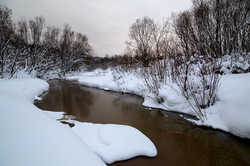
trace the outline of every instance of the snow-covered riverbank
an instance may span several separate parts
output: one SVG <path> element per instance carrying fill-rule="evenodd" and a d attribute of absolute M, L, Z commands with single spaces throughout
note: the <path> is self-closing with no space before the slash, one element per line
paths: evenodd
<path fill-rule="evenodd" d="M 197 121 L 193 121 L 199 125 L 211 126 L 211 127 L 223 130 L 234 134 L 238 136 L 243 137 L 250 138 L 250 80 L 250 73 L 246 74 L 231 74 L 223 76 L 221 82 L 218 92 L 218 100 L 216 104 L 210 108 L 206 109 L 207 117 L 206 122 Z"/>
<path fill-rule="evenodd" d="M 205 110 L 206 114 L 206 118 L 204 122 L 190 120 L 198 125 L 203 125 L 208 126 L 226 131 L 236 135 L 242 137 L 250 138 L 250 119 L 247 117 L 250 117 L 250 73 L 247 74 L 236 74 L 238 75 L 230 74 L 226 75 L 222 78 L 218 92 L 218 101 L 214 106 L 209 108 Z M 68 76 L 67 79 L 72 80 L 76 80 L 81 84 L 102 89 L 136 94 L 144 97 L 144 101 L 143 105 L 147 107 L 160 108 L 166 110 L 174 111 L 188 114 L 195 115 L 187 102 L 178 90 L 177 86 L 172 83 L 166 85 L 162 85 L 159 92 L 161 93 L 158 95 L 164 99 L 163 103 L 159 104 L 152 94 L 149 93 L 144 83 L 143 78 L 133 73 L 124 73 L 124 76 L 121 78 L 114 78 L 111 68 L 106 70 L 96 70 L 92 72 L 81 73 L 77 73 L 73 76 Z"/>
<path fill-rule="evenodd" d="M 106 125 L 86 123 L 79 123 L 72 129 L 60 123 L 46 113 L 41 111 L 33 105 L 34 98 L 48 89 L 48 84 L 44 81 L 37 79 L 16 79 L 14 80 L 0 80 L 0 106 L 1 114 L 0 119 L 1 123 L 0 128 L 1 132 L 0 155 L 0 165 L 9 166 L 19 165 L 20 166 L 46 166 L 62 165 L 60 166 L 76 165 L 103 166 L 107 163 L 112 163 L 116 161 L 125 160 L 136 156 L 143 155 L 152 157 L 157 155 L 157 151 L 153 143 L 144 135 L 136 129 L 128 126 L 114 125 Z M 131 148 L 122 148 L 126 146 Z"/>

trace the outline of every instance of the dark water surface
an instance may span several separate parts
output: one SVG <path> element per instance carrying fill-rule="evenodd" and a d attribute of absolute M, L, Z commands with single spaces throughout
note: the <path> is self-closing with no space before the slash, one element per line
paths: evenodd
<path fill-rule="evenodd" d="M 42 101 L 36 102 L 36 105 L 41 109 L 53 111 L 64 112 L 68 115 L 74 115 L 78 121 L 85 122 L 121 124 L 133 126 L 141 131 L 153 141 L 158 150 L 158 155 L 156 158 L 138 157 L 130 160 L 112 164 L 112 166 L 245 166 L 250 165 L 250 141 L 238 138 L 226 133 L 209 129 L 201 128 L 193 125 L 185 120 L 175 113 L 163 113 L 159 110 L 153 110 L 151 111 L 141 106 L 142 98 L 132 95 L 109 92 L 85 87 L 73 82 L 53 80 L 49 82 L 50 86 L 49 92 L 44 96 Z"/>

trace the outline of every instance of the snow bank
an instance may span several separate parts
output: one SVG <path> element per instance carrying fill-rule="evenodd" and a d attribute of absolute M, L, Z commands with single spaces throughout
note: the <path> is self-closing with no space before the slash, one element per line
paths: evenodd
<path fill-rule="evenodd" d="M 74 124 L 74 127 L 71 128 L 77 136 L 78 135 L 105 163 L 111 164 L 117 161 L 121 161 L 129 159 L 138 156 L 142 156 L 155 157 L 157 154 L 157 150 L 155 146 L 151 141 L 151 140 L 138 130 L 132 127 L 124 125 L 108 124 L 83 123 L 73 120 L 69 116 L 69 119 L 64 119 L 65 115 L 61 112 L 54 112 L 44 111 L 45 114 L 51 118 Z"/>
<path fill-rule="evenodd" d="M 161 85 L 161 87 L 159 91 L 159 96 L 164 99 L 164 102 L 159 104 L 154 97 L 154 96 L 149 93 L 146 95 L 144 95 L 144 101 L 143 106 L 147 107 L 156 108 L 157 108 L 170 111 L 178 112 L 187 114 L 194 115 L 194 113 L 190 107 L 186 100 L 181 94 L 178 89 L 176 85 L 172 83 L 167 84 L 169 85 Z"/>
<path fill-rule="evenodd" d="M 85 123 L 74 122 L 75 126 L 72 128 L 75 133 L 81 137 L 84 142 L 90 146 L 92 150 L 102 158 L 102 160 L 109 164 L 119 161 L 126 160 L 138 156 L 144 156 L 153 157 L 157 155 L 157 151 L 154 144 L 143 134 L 138 130 L 132 127 L 123 125 L 115 125 L 109 124 L 103 125 L 99 124 Z"/>
<path fill-rule="evenodd" d="M 53 120 L 48 118 L 32 104 L 34 98 L 49 87 L 46 82 L 36 79 L 27 79 L 25 80 L 0 80 L 0 123 L 1 121 L 0 129 L 1 133 L 0 154 L 0 165 L 5 166 L 50 166 L 61 165 L 59 166 L 78 165 L 103 166 L 106 164 L 98 157 L 94 154 L 86 144 L 67 127 Z"/>
<path fill-rule="evenodd" d="M 218 97 L 219 101 L 213 106 L 205 110 L 207 118 L 204 122 L 199 121 L 189 120 L 199 125 L 203 125 L 208 126 L 226 131 L 241 137 L 245 137 L 250 138 L 250 74 L 240 74 L 234 75 L 230 74 L 222 77 L 221 84 L 218 91 Z M 132 73 L 125 73 L 123 78 L 119 78 L 119 80 L 115 81 L 112 74 L 112 70 L 108 69 L 109 70 L 98 70 L 91 72 L 81 73 L 76 76 L 67 77 L 67 79 L 72 80 L 78 80 L 82 84 L 93 87 L 102 88 L 100 89 L 119 91 L 133 93 L 144 97 L 144 106 L 179 112 L 194 115 L 194 113 L 185 99 L 178 90 L 177 86 L 172 83 L 166 85 L 162 85 L 159 91 L 159 96 L 163 98 L 164 102 L 160 104 L 158 103 L 153 95 L 149 93 L 143 82 L 143 78 L 141 78 Z"/>
<path fill-rule="evenodd" d="M 143 80 L 134 76 L 134 74 L 126 73 L 125 72 L 123 78 L 114 78 L 112 72 L 111 68 L 106 70 L 97 69 L 97 70 L 90 72 L 79 73 L 78 72 L 76 76 L 69 76 L 65 79 L 72 80 L 76 80 L 82 84 L 92 87 L 98 88 L 106 90 L 118 91 L 130 93 L 141 94 L 141 95 L 144 93 L 140 93 L 145 90 L 144 84 Z M 126 78 L 126 80 L 123 79 Z"/>
<path fill-rule="evenodd" d="M 250 138 L 250 80 L 250 73 L 247 74 L 241 74 L 231 75 L 233 74 L 223 76 L 220 87 L 218 93 L 218 97 L 219 101 L 212 107 L 205 110 L 207 114 L 207 118 L 205 122 L 197 121 L 193 121 L 199 125 L 203 125 L 210 126 L 214 128 L 221 129 L 225 131 L 230 132 L 238 136 L 243 137 Z"/>

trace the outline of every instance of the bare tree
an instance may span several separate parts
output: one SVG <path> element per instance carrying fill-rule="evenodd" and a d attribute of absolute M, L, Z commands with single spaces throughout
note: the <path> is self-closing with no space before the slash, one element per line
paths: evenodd
<path fill-rule="evenodd" d="M 60 46 L 61 54 L 60 52 L 61 60 L 61 69 L 64 75 L 68 70 L 70 70 L 70 66 L 69 65 L 71 61 L 73 53 L 72 47 L 74 42 L 75 34 L 72 30 L 70 26 L 71 25 L 66 24 L 64 27 L 62 35 L 60 41 Z"/>
<path fill-rule="evenodd" d="M 142 62 L 145 67 L 147 67 L 149 64 L 150 58 L 152 57 L 153 51 L 153 47 L 154 33 L 156 30 L 156 25 L 152 19 L 148 17 L 145 17 L 141 19 L 137 19 L 135 23 L 130 27 L 129 36 L 130 40 L 128 43 L 129 46 L 132 47 L 133 50 L 135 55 L 138 60 L 138 61 Z"/>
<path fill-rule="evenodd" d="M 171 34 L 171 29 L 169 21 L 164 21 L 160 24 L 156 24 L 154 20 L 147 17 L 141 19 L 137 19 L 135 23 L 131 25 L 129 34 L 130 40 L 128 43 L 128 49 L 127 55 L 131 55 L 133 58 L 127 62 L 131 64 L 135 63 L 142 64 L 142 75 L 144 79 L 144 82 L 146 86 L 151 93 L 156 96 L 158 102 L 161 101 L 159 95 L 159 90 L 161 83 L 166 82 L 168 65 L 167 60 L 169 55 L 169 51 Z M 133 65 L 129 65 L 126 67 L 130 67 Z"/>
<path fill-rule="evenodd" d="M 44 39 L 43 41 L 44 45 L 47 45 L 47 47 L 56 48 L 60 47 L 59 46 L 59 39 L 60 29 L 55 27 L 49 26 L 48 26 L 44 34 Z"/>
<path fill-rule="evenodd" d="M 42 33 L 45 25 L 45 20 L 44 18 L 40 16 L 41 17 L 35 17 L 34 20 L 30 20 L 29 23 L 29 25 L 31 32 L 32 41 L 34 45 L 38 45 L 41 44 Z"/>
<path fill-rule="evenodd" d="M 195 53 L 196 49 L 195 43 L 197 43 L 197 40 L 195 36 L 194 31 L 192 24 L 192 16 L 190 12 L 186 11 L 179 15 L 175 21 L 174 25 L 175 31 L 179 39 L 182 53 L 177 56 L 173 56 L 175 62 L 174 67 L 178 67 L 175 69 L 179 69 L 178 66 L 182 64 L 186 64 L 180 68 L 181 70 L 182 71 L 177 70 L 174 72 L 178 72 L 177 75 L 181 75 L 181 77 L 183 84 L 183 90 L 186 91 L 187 91 L 187 85 L 188 77 L 190 70 L 190 61 L 192 57 Z"/>
<path fill-rule="evenodd" d="M 13 34 L 13 24 L 11 16 L 12 16 L 12 11 L 6 7 L 0 5 L 0 40 L 7 40 L 11 38 Z"/>
<path fill-rule="evenodd" d="M 4 71 L 4 67 L 7 63 L 7 54 L 8 56 L 7 49 L 9 44 L 12 39 L 13 35 L 13 25 L 11 15 L 12 17 L 12 11 L 6 7 L 0 5 L 0 75 L 3 76 Z"/>
<path fill-rule="evenodd" d="M 219 38 L 220 32 L 217 32 L 220 26 L 215 24 L 221 21 L 215 20 L 212 16 L 212 10 L 207 1 L 201 0 L 196 0 L 192 3 L 194 4 L 192 11 L 186 11 L 181 13 L 176 19 L 174 23 L 175 30 L 179 40 L 179 53 L 172 57 L 174 63 L 172 63 L 173 68 L 172 71 L 174 76 L 173 80 L 179 87 L 183 95 L 187 100 L 195 113 L 202 120 L 204 120 L 206 114 L 202 110 L 214 104 L 216 100 L 216 94 L 219 82 L 221 76 L 215 73 L 216 69 L 221 68 L 221 46 L 217 46 L 217 45 L 221 39 Z"/>
<path fill-rule="evenodd" d="M 86 35 L 82 35 L 81 33 L 76 33 L 75 39 L 72 45 L 73 54 L 72 59 L 72 70 L 76 70 L 80 68 L 82 66 L 84 66 L 84 62 L 85 64 L 87 58 L 91 56 L 91 53 L 92 49 L 88 42 L 88 39 Z"/>
<path fill-rule="evenodd" d="M 30 38 L 30 31 L 29 26 L 26 20 L 25 19 L 21 19 L 23 20 L 18 21 L 17 26 L 17 35 L 18 35 L 20 39 L 22 39 L 24 43 L 29 44 Z"/>

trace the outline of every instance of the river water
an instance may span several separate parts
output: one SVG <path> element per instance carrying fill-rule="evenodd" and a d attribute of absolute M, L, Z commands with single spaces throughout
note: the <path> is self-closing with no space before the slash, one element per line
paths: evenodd
<path fill-rule="evenodd" d="M 65 81 L 54 80 L 49 81 L 50 87 L 48 92 L 41 101 L 35 103 L 38 107 L 44 110 L 63 112 L 68 115 L 73 115 L 79 122 L 88 122 L 110 124 L 120 124 L 133 126 L 141 131 L 153 141 L 158 150 L 158 155 L 156 158 L 138 157 L 133 159 L 112 164 L 112 166 L 199 166 L 245 166 L 250 165 L 250 140 L 241 139 L 224 132 L 214 130 L 207 128 L 198 127 L 183 119 L 179 114 L 158 110 L 151 110 L 147 109 L 142 106 L 143 99 L 134 95 L 109 92 L 86 87 L 80 85 L 75 82 Z"/>

